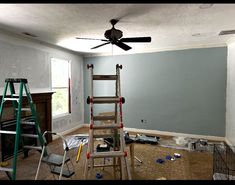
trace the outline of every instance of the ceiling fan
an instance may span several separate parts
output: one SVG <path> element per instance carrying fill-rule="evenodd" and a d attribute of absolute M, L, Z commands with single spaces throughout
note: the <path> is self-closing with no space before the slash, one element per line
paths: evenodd
<path fill-rule="evenodd" d="M 81 39 L 94 40 L 98 40 L 106 42 L 104 43 L 99 45 L 91 48 L 91 49 L 95 49 L 97 48 L 111 43 L 121 48 L 126 51 L 132 48 L 123 42 L 151 42 L 151 37 L 138 37 L 122 38 L 123 34 L 123 32 L 122 31 L 115 28 L 114 29 L 114 25 L 120 20 L 115 19 L 111 19 L 110 22 L 112 24 L 112 28 L 108 30 L 105 31 L 104 35 L 106 39 L 98 39 L 86 38 L 82 38 L 76 37 L 76 39 Z"/>

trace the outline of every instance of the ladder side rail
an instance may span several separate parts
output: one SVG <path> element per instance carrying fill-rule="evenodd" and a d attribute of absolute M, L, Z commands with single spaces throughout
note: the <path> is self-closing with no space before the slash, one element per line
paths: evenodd
<path fill-rule="evenodd" d="M 13 95 L 15 94 L 15 90 L 14 85 L 12 81 L 8 82 L 9 84 L 9 88 L 11 96 L 11 98 L 15 97 Z M 18 104 L 16 101 L 12 101 L 12 102 L 14 109 L 14 116 L 16 117 L 17 116 L 17 112 Z M 23 94 L 22 95 L 23 97 Z"/>
<path fill-rule="evenodd" d="M 125 143 L 123 135 L 124 137 L 123 128 L 122 126 L 119 131 L 120 137 L 119 135 L 120 140 L 119 138 L 120 144 L 120 151 L 123 151 L 124 153 L 125 147 Z M 121 176 L 123 181 L 125 177 L 124 176 L 124 167 L 123 167 L 124 165 L 125 157 L 122 157 L 121 160 Z M 122 108 L 122 102 L 120 97 L 119 108 L 120 124 L 123 125 L 122 120 L 122 110 L 121 106 Z"/>
<path fill-rule="evenodd" d="M 88 152 L 90 153 L 92 152 L 93 154 L 94 150 L 94 135 L 93 137 L 94 133 L 94 129 L 90 127 L 89 142 L 89 148 Z M 94 124 L 93 117 L 93 103 L 90 104 L 91 109 L 90 120 L 90 125 L 93 125 Z M 93 169 L 94 164 L 94 160 L 95 159 L 91 158 L 92 166 L 91 164 L 91 169 Z"/>
<path fill-rule="evenodd" d="M 15 143 L 14 150 L 13 167 L 12 180 L 15 180 L 16 178 L 16 172 L 17 156 L 20 139 L 21 131 L 20 125 L 21 117 L 21 111 L 23 91 L 23 84 L 22 82 L 20 83 L 19 94 L 18 108 L 17 115 L 16 130 Z"/>
<path fill-rule="evenodd" d="M 119 79 L 119 75 L 118 70 L 119 69 L 117 65 L 116 66 L 116 73 L 117 79 L 115 85 L 115 96 L 118 97 L 119 97 L 119 92 L 118 88 L 119 82 L 118 83 Z M 117 150 L 118 150 L 119 145 L 118 142 L 118 133 L 117 129 L 114 129 L 114 137 L 113 135 L 114 143 L 114 149 Z M 117 124 L 118 120 L 118 105 L 116 101 L 115 106 L 115 124 Z"/>
<path fill-rule="evenodd" d="M 90 153 L 93 152 L 93 143 L 92 145 L 93 139 L 93 129 L 91 129 L 93 124 L 93 102 L 90 102 L 89 109 L 90 107 L 90 121 L 89 125 L 90 123 L 89 132 L 89 137 L 87 149 L 85 163 L 84 178 L 87 179 L 88 173 L 89 162 L 90 160 L 92 161 L 91 168 L 92 168 L 94 163 L 93 159 L 90 158 Z M 92 65 L 87 64 L 87 68 L 90 69 L 90 88 L 89 88 L 90 90 L 89 95 L 90 93 L 90 98 L 93 99 L 93 64 L 90 64 Z"/>
<path fill-rule="evenodd" d="M 121 96 L 121 92 L 120 79 L 120 70 L 122 67 L 122 65 L 118 65 L 117 63 L 116 68 L 116 72 L 118 81 L 117 79 L 117 89 L 118 93 L 117 96 Z"/>
<path fill-rule="evenodd" d="M 123 125 L 123 118 L 122 110 L 122 106 L 123 102 L 122 104 L 121 90 L 120 73 L 120 69 L 122 69 L 122 65 L 118 65 L 117 63 L 116 67 L 116 71 L 118 80 L 117 79 L 118 85 L 118 95 L 120 98 L 119 108 L 120 120 L 120 124 Z M 121 144 L 120 142 L 122 149 L 122 151 L 124 151 L 126 147 L 124 136 L 123 126 L 122 127 L 120 130 L 121 142 L 120 140 Z M 125 163 L 128 177 L 129 180 L 131 180 L 131 176 L 128 163 L 127 156 L 128 155 L 124 156 Z"/>
<path fill-rule="evenodd" d="M 90 68 L 90 81 L 91 79 L 90 88 L 90 96 L 93 100 L 93 63 Z M 95 130 L 91 129 L 91 132 L 89 140 L 90 142 L 89 152 L 92 152 L 93 154 L 94 150 L 94 140 L 93 135 L 94 131 Z M 94 125 L 92 124 L 94 124 L 93 118 L 94 106 L 93 102 L 91 102 L 90 107 L 90 124 Z M 91 164 L 92 162 L 91 169 L 92 171 L 94 164 L 94 160 L 95 159 L 91 158 Z"/>
<path fill-rule="evenodd" d="M 39 162 L 36 173 L 35 180 L 39 179 L 38 178 L 38 175 L 40 170 L 42 159 L 43 158 L 46 146 L 45 144 L 44 144 L 41 155 L 40 156 Z"/>
<path fill-rule="evenodd" d="M 113 138 L 113 144 L 114 150 L 120 150 L 120 146 L 118 145 L 120 145 L 119 141 L 120 139 L 118 137 L 118 130 L 116 129 L 114 129 Z M 119 97 L 119 92 L 118 87 L 119 83 L 118 82 L 119 80 L 118 65 L 116 65 L 116 75 L 117 77 L 115 85 L 115 96 L 118 97 Z M 117 160 L 121 158 L 115 158 L 114 156 L 113 165 L 115 165 L 113 169 L 114 178 L 116 179 L 116 170 L 117 170 L 116 166 L 118 162 L 122 162 L 119 160 Z M 115 102 L 115 124 L 117 124 L 118 120 L 118 104 L 119 103 Z M 120 168 L 121 168 L 122 168 L 122 164 L 119 163 Z M 122 172 L 120 170 L 120 175 L 122 176 Z M 121 170 L 123 169 L 121 169 L 119 169 Z"/>

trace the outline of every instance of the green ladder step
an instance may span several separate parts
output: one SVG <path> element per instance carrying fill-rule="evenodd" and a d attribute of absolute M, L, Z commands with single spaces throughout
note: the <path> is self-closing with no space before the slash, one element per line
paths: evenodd
<path fill-rule="evenodd" d="M 63 169 L 62 174 L 63 177 L 69 178 L 74 174 L 76 173 L 73 171 L 71 171 Z M 61 169 L 61 167 L 57 166 L 51 170 L 51 173 L 53 173 L 57 175 L 60 175 Z"/>

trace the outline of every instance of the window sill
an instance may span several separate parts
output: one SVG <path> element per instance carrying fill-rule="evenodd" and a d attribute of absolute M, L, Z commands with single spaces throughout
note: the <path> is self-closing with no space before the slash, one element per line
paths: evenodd
<path fill-rule="evenodd" d="M 53 116 L 52 115 L 52 119 L 62 118 L 63 117 L 70 116 L 72 114 L 70 113 L 64 113 L 62 114 L 57 115 Z"/>

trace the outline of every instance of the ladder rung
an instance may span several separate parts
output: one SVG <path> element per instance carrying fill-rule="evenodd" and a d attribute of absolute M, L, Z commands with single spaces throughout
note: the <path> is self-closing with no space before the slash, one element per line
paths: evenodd
<path fill-rule="evenodd" d="M 117 80 L 117 75 L 93 75 L 93 80 Z"/>
<path fill-rule="evenodd" d="M 111 133 L 109 134 L 102 134 L 98 135 L 97 133 L 97 135 L 95 134 L 94 133 L 93 138 L 108 138 L 113 136 L 115 134 Z"/>
<path fill-rule="evenodd" d="M 19 101 L 19 98 L 4 98 L 5 101 L 9 100 L 10 101 Z"/>
<path fill-rule="evenodd" d="M 12 94 L 13 97 L 19 97 L 19 94 Z"/>
<path fill-rule="evenodd" d="M 111 157 L 118 157 L 125 156 L 125 153 L 121 151 L 113 151 L 109 152 L 95 152 L 91 154 L 90 153 L 90 157 L 94 158 L 98 158 Z"/>
<path fill-rule="evenodd" d="M 13 168 L 1 167 L 0 166 L 0 171 L 2 171 L 13 172 Z"/>
<path fill-rule="evenodd" d="M 19 94 L 12 94 L 13 97 L 18 97 L 19 99 Z M 23 97 L 27 97 L 27 95 L 23 93 L 22 96 Z"/>
<path fill-rule="evenodd" d="M 21 108 L 21 111 L 31 111 L 31 109 L 29 108 Z M 18 111 L 18 108 L 15 109 Z"/>
<path fill-rule="evenodd" d="M 38 135 L 32 134 L 26 134 L 22 133 L 21 135 L 24 137 L 37 138 L 38 138 Z"/>
<path fill-rule="evenodd" d="M 42 147 L 40 146 L 35 146 L 25 145 L 24 148 L 29 149 L 42 150 Z"/>
<path fill-rule="evenodd" d="M 26 121 L 22 121 L 21 124 L 30 125 L 35 125 L 35 122 Z"/>
<path fill-rule="evenodd" d="M 16 132 L 17 131 L 12 131 L 0 130 L 0 133 L 3 134 L 14 134 L 15 136 Z"/>
<path fill-rule="evenodd" d="M 96 104 L 101 103 L 119 103 L 120 102 L 120 98 L 118 97 L 93 97 L 93 103 L 98 103 Z"/>
<path fill-rule="evenodd" d="M 17 83 L 24 82 L 22 83 L 27 83 L 27 79 L 21 78 L 9 78 L 5 79 L 5 82 L 10 82 Z"/>
<path fill-rule="evenodd" d="M 92 167 L 112 167 L 117 166 L 115 167 L 121 166 L 119 165 L 115 164 L 117 165 L 110 164 L 104 165 L 100 164 L 96 164 Z M 90 164 L 89 167 L 91 167 Z"/>
<path fill-rule="evenodd" d="M 95 125 L 93 124 L 92 128 L 95 129 L 111 129 L 116 128 L 120 128 L 123 126 L 120 124 L 109 124 L 99 125 Z"/>
<path fill-rule="evenodd" d="M 94 121 L 98 121 L 111 120 L 115 120 L 115 116 L 114 115 L 112 116 L 94 116 L 93 119 Z"/>

